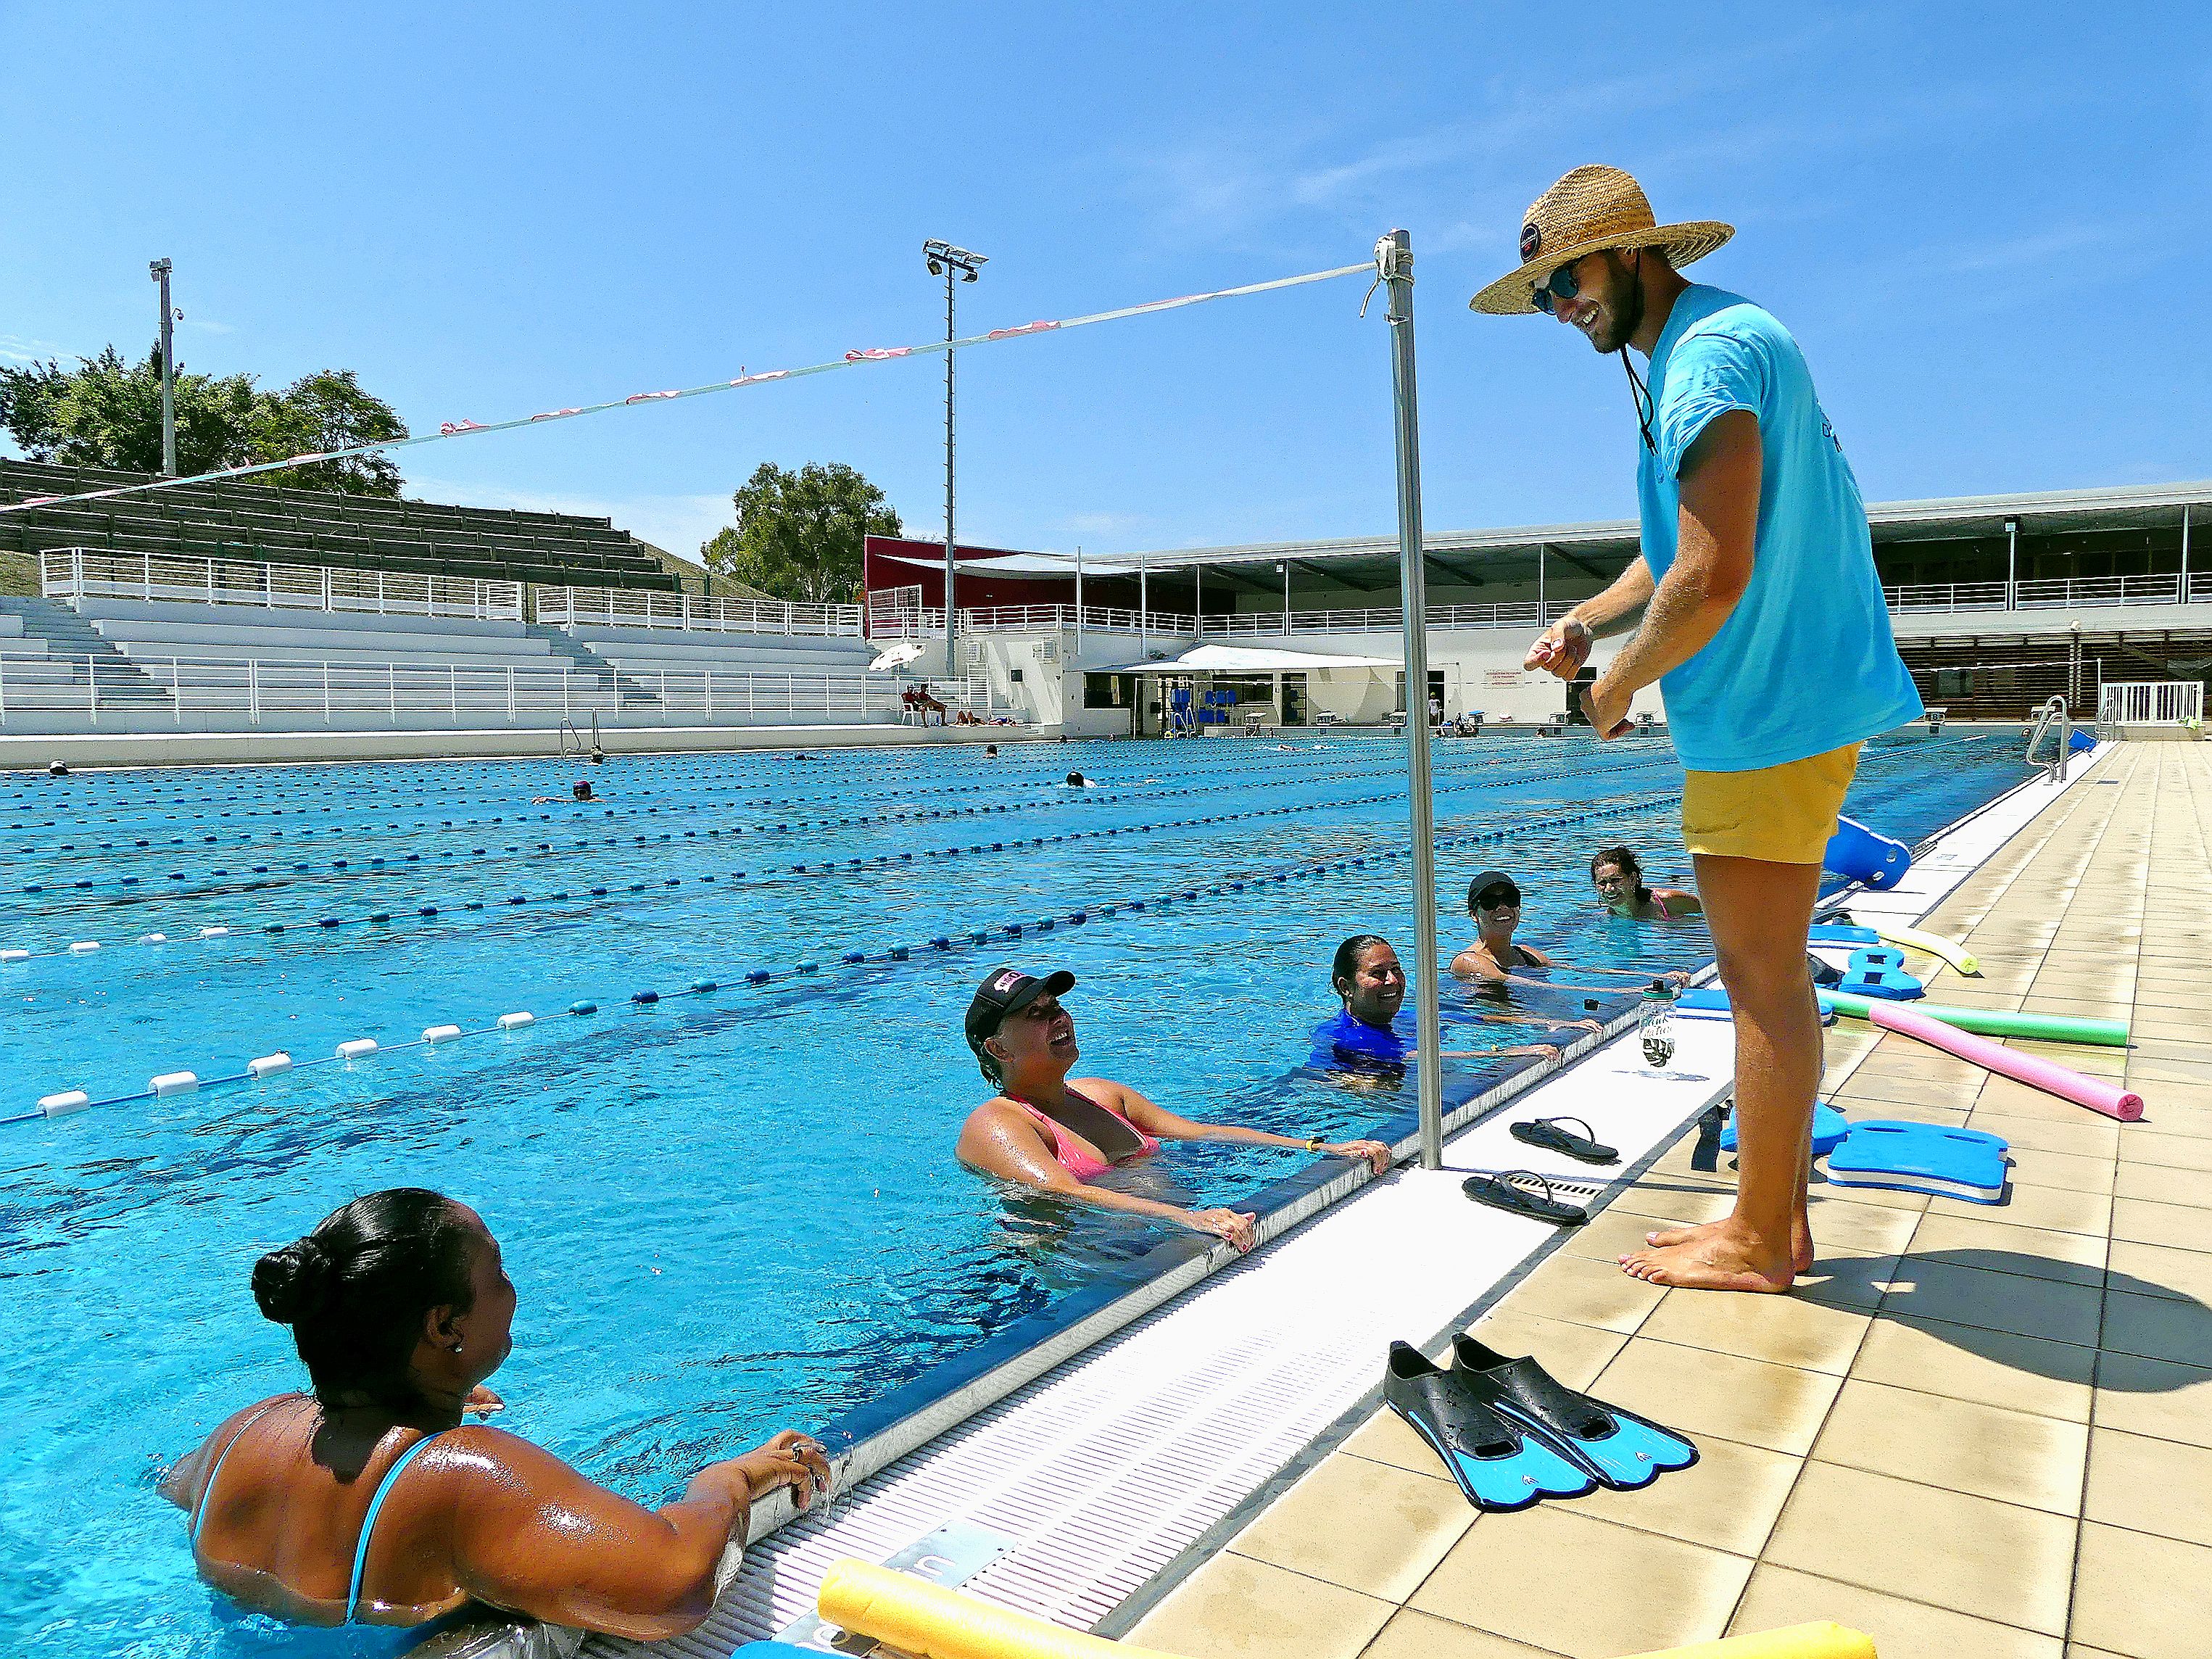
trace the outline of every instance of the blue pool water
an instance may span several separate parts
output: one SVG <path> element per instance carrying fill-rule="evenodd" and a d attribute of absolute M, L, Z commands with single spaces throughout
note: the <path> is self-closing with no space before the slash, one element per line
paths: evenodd
<path fill-rule="evenodd" d="M 67 1088 L 112 1103 L 70 1117 L 0 1123 L 0 1283 L 9 1315 L 0 1487 L 0 1642 L 10 1654 L 216 1653 L 227 1641 L 191 1574 L 180 1517 L 154 1495 L 157 1474 L 234 1407 L 301 1381 L 284 1331 L 259 1319 L 246 1287 L 252 1260 L 364 1189 L 429 1183 L 471 1203 L 501 1237 L 520 1298 L 503 1422 L 640 1499 L 662 1501 L 698 1466 L 787 1426 L 819 1427 L 1141 1253 L 1164 1236 L 1146 1223 L 1060 1218 L 1009 1200 L 951 1161 L 951 1136 L 985 1089 L 957 1030 L 972 986 L 998 960 L 1073 969 L 1084 1072 L 1127 1079 L 1174 1109 L 1340 1139 L 1405 1108 L 1401 1097 L 1352 1093 L 1302 1068 L 1337 939 L 1358 930 L 1411 940 L 1399 744 L 1341 736 L 1279 749 L 1254 743 L 1010 746 L 996 763 L 973 749 L 623 759 L 595 774 L 600 804 L 532 805 L 574 775 L 544 761 L 170 771 L 0 781 L 0 948 L 35 953 L 1 967 L 0 1118 Z M 1627 840 L 1656 881 L 1681 880 L 1678 771 L 1663 738 L 1596 746 L 1503 735 L 1438 746 L 1437 811 L 1447 946 L 1463 940 L 1465 880 L 1491 864 L 1519 872 L 1528 901 L 1522 937 L 1577 964 L 1650 970 L 1705 959 L 1703 929 L 1612 921 L 1591 902 L 1583 863 L 1596 845 Z M 1849 811 L 1910 842 L 2023 778 L 2017 738 L 1953 732 L 1872 744 Z M 1120 1179 L 1190 1205 L 1231 1202 L 1300 1166 L 1303 1154 L 1174 1149 Z M 435 1024 L 480 1032 L 515 1010 L 537 1015 L 533 1027 L 335 1063 L 339 1042 L 410 1042 Z M 223 1079 L 278 1049 L 301 1063 L 283 1078 L 143 1098 L 156 1073 Z M 1467 1028 L 1447 988 L 1447 1046 L 1510 1039 L 1502 1028 Z M 1455 1064 L 1455 1095 L 1504 1072 Z M 1106 787 L 1061 787 L 1072 767 Z"/>

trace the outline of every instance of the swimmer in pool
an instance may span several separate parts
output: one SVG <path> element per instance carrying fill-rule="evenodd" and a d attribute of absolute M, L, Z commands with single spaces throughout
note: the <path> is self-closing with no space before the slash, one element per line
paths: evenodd
<path fill-rule="evenodd" d="M 1670 921 L 1703 914 L 1703 905 L 1694 891 L 1678 888 L 1650 886 L 1644 884 L 1640 866 L 1633 852 L 1624 844 L 1602 849 L 1592 858 L 1589 870 L 1602 904 L 1614 915 L 1642 921 Z"/>
<path fill-rule="evenodd" d="M 1096 787 L 1096 782 L 1079 770 L 1072 770 L 1067 774 L 1064 781 L 1064 787 L 1074 788 L 1085 788 Z"/>
<path fill-rule="evenodd" d="M 1475 877 L 1470 884 L 1467 905 L 1478 927 L 1478 939 L 1452 959 L 1450 969 L 1455 975 L 1491 984 L 1553 988 L 1546 981 L 1527 977 L 1524 969 L 1548 969 L 1557 965 L 1546 952 L 1514 941 L 1511 935 L 1521 917 L 1522 895 L 1515 881 L 1502 871 L 1486 871 Z M 1575 968 L 1574 972 L 1647 981 L 1655 976 L 1645 971 Z M 1662 976 L 1679 985 L 1690 976 L 1681 970 L 1670 970 Z"/>
<path fill-rule="evenodd" d="M 985 1076 L 1000 1092 L 969 1114 L 955 1146 L 959 1161 L 982 1173 L 1064 1200 L 1158 1219 L 1222 1238 L 1241 1252 L 1254 1246 L 1255 1216 L 1224 1208 L 1188 1209 L 1091 1184 L 1113 1165 L 1154 1153 L 1163 1139 L 1227 1142 L 1366 1160 L 1376 1175 L 1389 1169 L 1391 1152 L 1383 1143 L 1363 1139 L 1330 1145 L 1318 1136 L 1299 1139 L 1249 1127 L 1187 1120 L 1168 1112 L 1126 1085 L 1096 1077 L 1071 1082 L 1068 1074 L 1079 1056 L 1073 1017 L 1058 1000 L 1077 982 L 1066 970 L 1038 977 L 1004 966 L 988 975 L 971 1001 L 965 1022 L 966 1038 Z"/>
<path fill-rule="evenodd" d="M 238 1607 L 300 1626 L 368 1626 L 411 1647 L 426 1625 L 485 1607 L 647 1642 L 686 1633 L 712 1610 L 717 1567 L 728 1544 L 744 1541 L 754 1503 L 782 1487 L 803 1510 L 831 1483 L 823 1451 L 811 1438 L 786 1431 L 743 1455 L 703 1467 L 679 1500 L 651 1510 L 602 1486 L 516 1434 L 464 1421 L 502 1409 L 485 1382 L 508 1355 L 517 1293 L 503 1270 L 499 1246 L 476 1212 L 432 1191 L 400 1188 L 368 1194 L 333 1212 L 302 1239 L 262 1256 L 252 1271 L 252 1293 L 265 1317 L 289 1327 L 313 1391 L 278 1395 L 233 1413 L 161 1480 L 161 1493 L 189 1514 L 188 1541 L 199 1576 Z"/>
<path fill-rule="evenodd" d="M 580 780 L 572 786 L 571 796 L 568 799 L 579 803 L 596 802 L 599 798 L 593 793 L 593 787 L 588 780 Z M 562 804 L 562 797 L 532 797 L 530 805 L 550 804 Z"/>
<path fill-rule="evenodd" d="M 1337 949 L 1331 968 L 1332 983 L 1343 1005 L 1338 1014 L 1321 1023 L 1313 1034 L 1312 1066 L 1348 1071 L 1347 1082 L 1370 1083 L 1379 1078 L 1402 1077 L 1419 1038 L 1401 1016 L 1408 982 L 1393 947 L 1379 935 L 1364 934 L 1347 938 Z M 1563 1051 L 1553 1044 L 1530 1043 L 1488 1049 L 1442 1052 L 1439 1058 L 1449 1060 L 1531 1056 L 1557 1060 Z M 1596 1022 L 1575 1022 L 1576 1026 L 1595 1030 Z"/>

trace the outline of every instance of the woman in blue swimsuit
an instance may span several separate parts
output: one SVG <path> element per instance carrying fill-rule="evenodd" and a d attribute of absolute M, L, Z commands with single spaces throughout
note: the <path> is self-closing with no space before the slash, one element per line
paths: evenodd
<path fill-rule="evenodd" d="M 190 1542 L 201 1577 L 241 1607 L 301 1626 L 377 1626 L 414 1633 L 473 1602 L 562 1625 L 647 1640 L 687 1632 L 710 1611 L 716 1566 L 729 1542 L 743 1543 L 751 1503 L 781 1486 L 804 1508 L 830 1479 L 820 1447 L 788 1431 L 743 1456 L 702 1468 L 682 1500 L 651 1511 L 596 1485 L 553 1455 L 509 1433 L 462 1420 L 501 1407 L 484 1382 L 507 1356 L 516 1297 L 495 1241 L 474 1212 L 427 1189 L 398 1188 L 367 1194 L 332 1213 L 304 1238 L 260 1258 L 252 1289 L 265 1316 L 291 1328 L 313 1391 L 267 1400 L 234 1413 L 166 1476 L 161 1492 L 190 1514 Z"/>

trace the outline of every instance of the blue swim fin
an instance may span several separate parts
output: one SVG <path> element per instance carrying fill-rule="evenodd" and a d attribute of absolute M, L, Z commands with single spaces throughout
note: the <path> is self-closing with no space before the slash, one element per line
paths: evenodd
<path fill-rule="evenodd" d="M 1383 1399 L 1439 1456 L 1468 1502 L 1486 1510 L 1518 1510 L 1545 1497 L 1574 1497 L 1586 1494 L 1600 1484 L 1597 1471 L 1524 1422 L 1509 1419 L 1474 1397 L 1455 1373 L 1438 1368 L 1407 1343 L 1393 1342 L 1386 1365 Z"/>
<path fill-rule="evenodd" d="M 1601 1402 L 1559 1383 L 1530 1356 L 1510 1359 L 1463 1334 L 1455 1339 L 1451 1375 L 1471 1395 L 1505 1418 L 1548 1436 L 1596 1470 L 1604 1485 L 1617 1490 L 1633 1490 L 1649 1484 L 1662 1473 L 1687 1467 L 1698 1460 L 1696 1447 L 1686 1438 L 1626 1410 Z"/>

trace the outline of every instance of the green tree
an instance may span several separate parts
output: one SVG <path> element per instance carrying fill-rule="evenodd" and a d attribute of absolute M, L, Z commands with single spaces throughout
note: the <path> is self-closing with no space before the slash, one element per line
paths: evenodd
<path fill-rule="evenodd" d="M 281 392 L 259 391 L 249 374 L 213 377 L 186 373 L 179 364 L 173 387 L 178 469 L 186 475 L 406 436 L 408 430 L 391 407 L 362 389 L 353 371 L 325 371 L 306 376 Z M 111 345 L 70 370 L 53 361 L 21 369 L 0 366 L 0 424 L 32 459 L 155 473 L 161 468 L 161 364 L 158 347 L 134 366 Z M 396 497 L 403 483 L 396 465 L 380 455 L 265 474 L 264 482 Z"/>
<path fill-rule="evenodd" d="M 902 534 L 901 521 L 883 492 L 848 465 L 806 463 L 796 473 L 764 462 L 732 496 L 738 523 L 719 532 L 700 549 L 707 567 L 785 600 L 815 605 L 848 601 L 860 591 L 865 536 Z"/>

